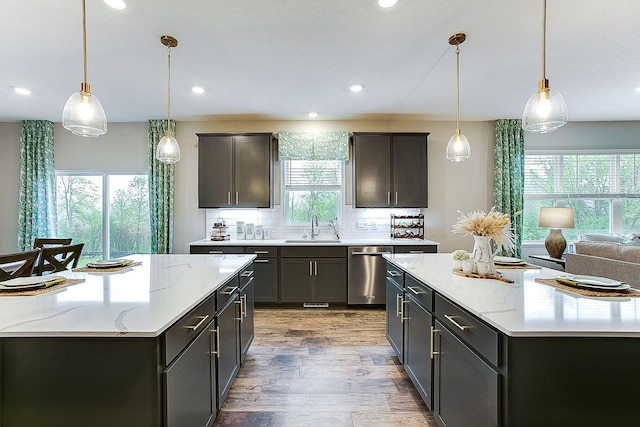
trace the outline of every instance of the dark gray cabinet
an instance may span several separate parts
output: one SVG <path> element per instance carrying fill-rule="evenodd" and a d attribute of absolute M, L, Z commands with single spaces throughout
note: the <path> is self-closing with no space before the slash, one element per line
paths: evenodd
<path fill-rule="evenodd" d="M 386 282 L 386 335 L 389 342 L 401 363 L 404 362 L 403 335 L 403 315 L 402 313 L 404 297 L 404 291 L 400 286 L 387 275 Z"/>
<path fill-rule="evenodd" d="M 499 399 L 500 374 L 478 356 L 475 352 L 449 331 L 448 327 L 436 320 L 435 351 L 437 352 L 434 365 L 434 398 L 433 413 L 439 425 L 444 427 L 491 426 L 501 425 Z"/>
<path fill-rule="evenodd" d="M 432 344 L 431 340 L 432 334 L 433 317 L 431 313 L 424 308 L 417 299 L 416 300 L 408 290 L 405 295 L 404 314 L 404 364 L 405 370 L 413 382 L 428 407 L 432 409 L 432 380 L 433 376 L 432 365 Z"/>
<path fill-rule="evenodd" d="M 346 247 L 282 247 L 280 263 L 280 294 L 282 302 L 335 303 L 346 303 L 347 279 Z"/>
<path fill-rule="evenodd" d="M 254 301 L 255 279 L 255 271 L 248 269 L 241 273 L 241 280 L 244 279 L 244 283 L 242 283 L 239 295 L 240 309 L 240 348 L 241 362 L 244 361 L 255 335 L 254 326 Z"/>
<path fill-rule="evenodd" d="M 215 318 L 217 345 L 215 352 L 216 358 L 217 388 L 217 400 L 219 410 L 229 391 L 239 369 L 241 359 L 239 338 L 240 340 L 240 307 L 237 303 L 237 287 L 235 287 L 234 294 L 216 314 Z"/>
<path fill-rule="evenodd" d="M 267 208 L 271 206 L 271 165 L 272 135 L 267 133 L 258 133 L 254 134 L 198 134 L 198 192 L 200 208 L 222 208 L 227 207 L 250 208 Z"/>
<path fill-rule="evenodd" d="M 428 203 L 427 160 L 427 141 L 428 133 L 355 133 L 353 140 L 353 158 L 354 206 L 359 208 L 418 207 L 427 207 Z"/>
<path fill-rule="evenodd" d="M 254 301 L 258 303 L 267 303 L 278 302 L 278 268 L 277 247 L 259 247 L 247 246 L 244 253 L 251 254 L 256 254 L 257 258 L 253 261 L 254 279 Z"/>

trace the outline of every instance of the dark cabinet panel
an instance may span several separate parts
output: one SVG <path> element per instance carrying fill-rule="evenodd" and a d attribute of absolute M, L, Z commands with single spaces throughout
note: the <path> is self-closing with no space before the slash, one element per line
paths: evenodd
<path fill-rule="evenodd" d="M 254 294 L 255 302 L 278 302 L 278 279 L 277 258 L 265 258 L 263 259 L 255 259 L 253 264 L 254 268 Z"/>
<path fill-rule="evenodd" d="M 211 357 L 211 339 L 210 324 L 200 334 L 164 373 L 165 382 L 167 427 L 205 427 L 211 424 L 216 414 L 214 388 L 211 383 L 216 380 L 212 370 Z"/>
<path fill-rule="evenodd" d="M 355 133 L 353 141 L 354 206 L 359 208 L 376 207 L 428 207 L 427 162 L 427 141 L 428 133 L 410 134 L 388 133 L 373 134 L 363 133 Z"/>
<path fill-rule="evenodd" d="M 281 302 L 315 302 L 326 303 L 333 302 L 346 303 L 346 281 L 347 273 L 346 258 L 281 258 Z"/>
<path fill-rule="evenodd" d="M 314 261 L 315 273 L 315 279 L 314 283 L 315 291 L 315 301 L 320 302 L 346 302 L 347 282 L 346 284 L 347 270 L 346 258 L 320 258 Z"/>
<path fill-rule="evenodd" d="M 403 351 L 403 313 L 402 315 L 404 296 L 404 292 L 392 278 L 387 275 L 386 282 L 386 335 L 389 342 L 401 362 L 404 362 Z"/>
<path fill-rule="evenodd" d="M 217 342 L 216 359 L 217 365 L 217 401 L 219 410 L 230 389 L 234 379 L 239 369 L 240 359 L 240 354 L 239 335 L 240 337 L 239 324 L 240 306 L 235 302 L 239 301 L 235 298 L 227 302 L 227 304 L 216 314 Z"/>
<path fill-rule="evenodd" d="M 281 302 L 313 302 L 312 282 L 313 268 L 313 261 L 305 258 L 281 258 L 280 284 L 281 288 Z"/>
<path fill-rule="evenodd" d="M 261 133 L 259 134 L 198 134 L 198 184 L 199 208 L 250 207 L 271 207 L 271 134 Z"/>
<path fill-rule="evenodd" d="M 241 362 L 243 361 L 254 339 L 254 299 L 254 277 L 252 276 L 247 284 L 240 290 L 240 319 L 240 346 Z"/>
<path fill-rule="evenodd" d="M 406 299 L 404 307 L 404 358 L 405 370 L 413 382 L 425 402 L 429 408 L 433 408 L 432 395 L 432 360 L 431 355 L 432 349 L 431 332 L 433 316 L 420 305 L 408 291 L 405 295 Z"/>
<path fill-rule="evenodd" d="M 500 374 L 487 364 L 468 347 L 449 331 L 443 324 L 436 320 L 435 349 L 437 353 L 434 359 L 434 401 L 433 412 L 439 425 L 448 427 L 487 426 L 498 426 L 500 421 L 499 402 L 499 388 Z"/>

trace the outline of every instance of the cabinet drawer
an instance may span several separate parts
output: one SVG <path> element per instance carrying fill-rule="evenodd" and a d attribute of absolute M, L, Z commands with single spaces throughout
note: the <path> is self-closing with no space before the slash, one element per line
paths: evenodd
<path fill-rule="evenodd" d="M 342 257 L 346 257 L 346 247 L 298 247 L 292 247 L 288 246 L 286 247 L 281 247 L 281 257 L 285 257 L 292 258 L 290 257 L 303 258 L 314 258 L 333 257 L 337 258 Z"/>
<path fill-rule="evenodd" d="M 241 290 L 243 289 L 250 283 L 254 280 L 254 271 L 253 264 L 248 265 L 250 266 L 245 267 L 241 273 L 239 273 L 239 286 Z"/>
<path fill-rule="evenodd" d="M 499 342 L 499 333 L 471 314 L 436 293 L 435 304 L 435 313 L 437 318 L 451 331 L 462 340 L 496 366 L 498 366 Z"/>
<path fill-rule="evenodd" d="M 404 275 L 403 271 L 391 263 L 387 262 L 386 267 L 386 275 L 387 279 L 395 284 L 400 288 L 404 288 Z"/>
<path fill-rule="evenodd" d="M 238 292 L 239 286 L 238 276 L 236 275 L 219 288 L 216 292 L 215 305 L 215 310 L 216 312 L 223 308 L 227 302 L 231 299 L 235 297 Z"/>
<path fill-rule="evenodd" d="M 165 365 L 169 365 L 174 358 L 185 348 L 192 339 L 196 337 L 209 322 L 213 319 L 214 313 L 214 296 L 212 295 L 197 306 L 179 320 L 166 331 L 163 336 L 164 347 Z"/>
<path fill-rule="evenodd" d="M 437 253 L 437 245 L 403 245 L 401 246 L 394 246 L 394 253 L 433 253 Z"/>
<path fill-rule="evenodd" d="M 239 254 L 243 253 L 243 247 L 215 246 L 203 245 L 201 246 L 190 246 L 190 254 Z"/>
<path fill-rule="evenodd" d="M 418 281 L 409 274 L 405 274 L 405 291 L 407 295 L 410 295 L 417 300 L 421 306 L 430 312 L 433 312 L 433 297 L 434 293 L 433 290 L 423 283 Z"/>
<path fill-rule="evenodd" d="M 257 259 L 266 258 L 273 258 L 277 257 L 277 247 L 259 247 L 249 246 L 245 248 L 245 253 L 250 254 L 257 254 Z"/>

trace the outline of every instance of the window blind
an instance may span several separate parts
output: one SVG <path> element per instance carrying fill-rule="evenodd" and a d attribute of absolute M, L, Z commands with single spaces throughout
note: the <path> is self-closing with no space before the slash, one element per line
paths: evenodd
<path fill-rule="evenodd" d="M 325 188 L 329 189 L 337 187 L 339 190 L 342 179 L 342 170 L 340 161 L 319 161 L 291 160 L 284 162 L 284 182 L 286 190 L 287 189 Z"/>

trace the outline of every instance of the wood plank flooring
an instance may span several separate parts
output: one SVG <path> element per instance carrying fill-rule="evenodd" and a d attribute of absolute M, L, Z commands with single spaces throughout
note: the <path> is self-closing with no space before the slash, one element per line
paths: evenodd
<path fill-rule="evenodd" d="M 388 426 L 436 426 L 433 416 L 421 399 L 388 343 L 385 334 L 385 311 L 381 309 L 276 309 L 256 308 L 255 313 L 256 335 L 248 355 L 216 420 L 214 426 L 329 426 L 333 427 Z"/>

